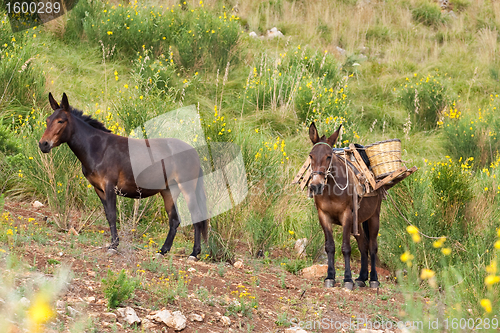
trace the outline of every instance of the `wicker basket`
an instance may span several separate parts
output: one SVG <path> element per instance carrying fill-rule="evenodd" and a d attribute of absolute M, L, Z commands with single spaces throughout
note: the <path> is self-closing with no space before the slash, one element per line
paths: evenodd
<path fill-rule="evenodd" d="M 382 178 L 401 168 L 402 164 L 401 157 L 401 141 L 398 139 L 390 139 L 392 140 L 379 141 L 365 147 L 366 153 L 370 161 L 371 169 L 376 178 Z"/>

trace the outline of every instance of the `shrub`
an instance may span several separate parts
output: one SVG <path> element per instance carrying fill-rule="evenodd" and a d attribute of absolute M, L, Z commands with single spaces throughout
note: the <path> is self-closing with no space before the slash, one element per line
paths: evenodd
<path fill-rule="evenodd" d="M 438 4 L 430 1 L 424 0 L 419 2 L 415 8 L 411 9 L 413 19 L 418 22 L 423 24 L 427 26 L 434 27 L 439 25 L 445 23 L 445 17 L 442 15 L 441 10 Z"/>
<path fill-rule="evenodd" d="M 410 114 L 412 118 L 412 122 L 423 129 L 428 129 L 435 128 L 441 112 L 449 102 L 446 86 L 442 83 L 440 74 L 433 75 L 429 73 L 426 77 L 415 74 L 410 78 L 406 78 L 405 83 L 401 85 L 398 98 L 403 106 Z"/>
<path fill-rule="evenodd" d="M 113 309 L 117 307 L 124 302 L 133 297 L 133 294 L 137 286 L 137 282 L 133 279 L 129 278 L 126 274 L 125 270 L 122 269 L 118 275 L 109 269 L 107 273 L 107 278 L 102 279 L 103 292 L 108 301 L 108 308 Z"/>

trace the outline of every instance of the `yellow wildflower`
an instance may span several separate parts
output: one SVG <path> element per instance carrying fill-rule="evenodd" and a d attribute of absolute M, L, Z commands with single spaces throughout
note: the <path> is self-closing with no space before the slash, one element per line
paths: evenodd
<path fill-rule="evenodd" d="M 490 300 L 488 299 L 482 299 L 480 302 L 480 304 L 485 310 L 488 313 L 492 311 L 492 305 Z"/>
<path fill-rule="evenodd" d="M 429 279 L 433 277 L 434 277 L 435 273 L 433 270 L 427 269 L 422 269 L 420 276 L 421 279 L 424 280 Z"/>

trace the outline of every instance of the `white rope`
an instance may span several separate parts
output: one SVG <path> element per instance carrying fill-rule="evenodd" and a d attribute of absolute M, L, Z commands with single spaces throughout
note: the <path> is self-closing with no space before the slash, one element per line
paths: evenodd
<path fill-rule="evenodd" d="M 342 188 L 336 181 L 335 177 L 332 175 L 330 169 L 327 175 L 329 175 L 334 181 L 337 187 L 342 191 L 343 191 L 348 187 L 349 183 L 349 175 L 347 162 L 345 150 L 344 151 L 344 160 L 346 168 L 346 174 L 347 180 L 345 186 Z M 333 157 L 332 155 L 332 159 L 333 161 Z"/>

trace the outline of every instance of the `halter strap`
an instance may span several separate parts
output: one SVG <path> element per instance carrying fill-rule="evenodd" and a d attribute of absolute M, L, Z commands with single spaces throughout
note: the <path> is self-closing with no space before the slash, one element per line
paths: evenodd
<path fill-rule="evenodd" d="M 324 142 L 318 142 L 312 146 L 315 147 L 317 145 L 322 144 L 326 145 L 332 149 L 333 149 L 328 143 Z"/>

